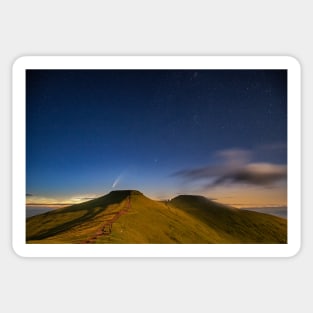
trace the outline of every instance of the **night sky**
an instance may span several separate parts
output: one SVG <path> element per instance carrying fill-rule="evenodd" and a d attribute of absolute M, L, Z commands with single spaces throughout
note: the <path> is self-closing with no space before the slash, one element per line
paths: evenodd
<path fill-rule="evenodd" d="M 155 199 L 164 199 L 183 193 L 201 194 L 225 203 L 236 205 L 286 205 L 287 145 L 287 72 L 283 70 L 26 70 L 26 181 L 28 203 L 74 203 L 105 194 L 112 190 L 123 189 L 136 189 Z"/>

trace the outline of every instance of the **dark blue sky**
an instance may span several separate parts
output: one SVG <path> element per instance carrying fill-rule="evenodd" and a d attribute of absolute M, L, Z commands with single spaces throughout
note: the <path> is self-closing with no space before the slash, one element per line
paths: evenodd
<path fill-rule="evenodd" d="M 104 194 L 111 190 L 113 182 L 116 189 L 133 188 L 158 196 L 178 192 L 181 185 L 181 177 L 173 174 L 183 170 L 201 168 L 221 163 L 217 156 L 223 150 L 239 149 L 252 152 L 251 162 L 286 165 L 287 121 L 287 72 L 282 70 L 27 70 L 26 78 L 27 146 L 27 193 L 43 196 L 64 197 L 71 194 L 85 194 L 89 193 Z"/>

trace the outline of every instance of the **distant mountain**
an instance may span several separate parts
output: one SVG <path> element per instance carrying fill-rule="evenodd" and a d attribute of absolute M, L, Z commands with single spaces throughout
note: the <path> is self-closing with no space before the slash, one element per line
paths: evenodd
<path fill-rule="evenodd" d="M 26 237 L 27 243 L 74 243 L 78 244 L 97 243 L 179 243 L 185 244 L 200 243 L 287 243 L 287 220 L 272 215 L 237 209 L 220 204 L 201 196 L 181 195 L 169 201 L 155 201 L 148 198 L 138 191 L 134 190 L 113 191 L 106 195 L 90 201 L 74 205 L 31 217 L 26 220 Z"/>

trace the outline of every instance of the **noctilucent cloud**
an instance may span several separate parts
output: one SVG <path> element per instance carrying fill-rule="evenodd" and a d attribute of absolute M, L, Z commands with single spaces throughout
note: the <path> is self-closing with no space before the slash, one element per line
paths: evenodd
<path fill-rule="evenodd" d="M 251 204 L 286 205 L 287 147 L 287 72 L 283 70 L 26 70 L 26 150 L 27 202 L 61 202 L 101 195 L 115 189 L 137 189 L 154 198 L 168 198 L 180 193 L 200 194 L 231 204 Z"/>

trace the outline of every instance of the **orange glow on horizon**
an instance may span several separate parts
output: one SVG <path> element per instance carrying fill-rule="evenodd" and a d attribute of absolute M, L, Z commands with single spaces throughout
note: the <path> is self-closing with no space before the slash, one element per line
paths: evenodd
<path fill-rule="evenodd" d="M 263 188 L 251 186 L 247 187 L 241 186 L 221 186 L 206 192 L 191 192 L 188 194 L 196 194 L 205 196 L 216 201 L 217 202 L 239 208 L 258 207 L 287 207 L 287 188 L 284 186 L 269 188 Z M 26 206 L 37 205 L 56 207 L 63 207 L 88 201 L 101 196 L 96 194 L 80 194 L 78 195 L 73 195 L 66 197 L 51 197 L 38 196 L 26 197 Z M 160 200 L 169 199 L 175 197 L 178 193 L 171 193 L 169 192 L 167 196 L 154 196 L 148 193 L 145 195 L 155 200 Z"/>

